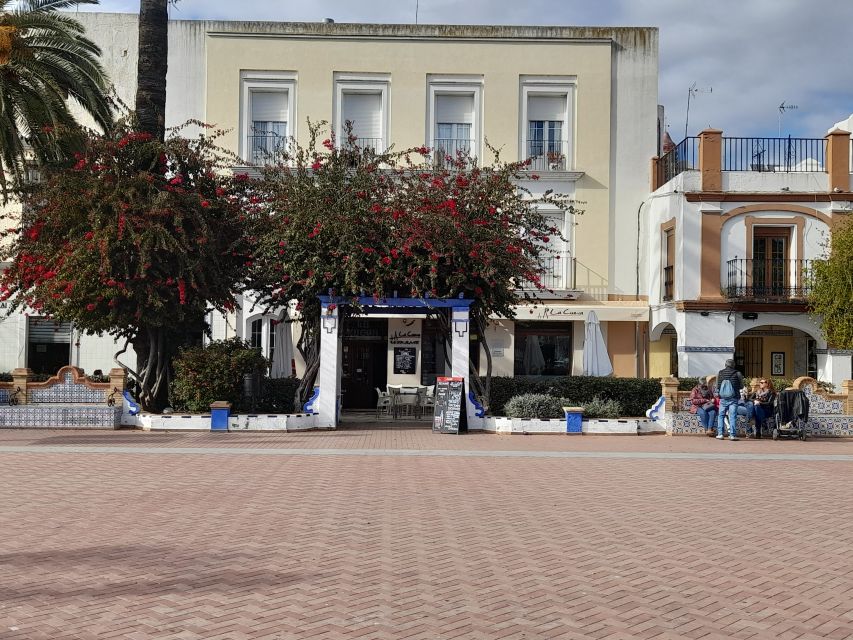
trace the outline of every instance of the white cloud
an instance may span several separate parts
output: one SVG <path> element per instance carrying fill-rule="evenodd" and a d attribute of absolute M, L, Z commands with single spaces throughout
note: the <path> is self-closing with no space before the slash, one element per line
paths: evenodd
<path fill-rule="evenodd" d="M 711 2 L 691 0 L 531 0 L 524 2 L 500 0 L 277 0 L 182 0 L 171 10 L 173 18 L 296 21 L 320 21 L 327 16 L 341 22 L 414 23 L 417 2 L 419 23 L 658 26 L 660 30 L 660 102 L 666 106 L 671 135 L 676 141 L 683 137 L 687 90 L 695 81 L 699 87 L 713 87 L 713 93 L 697 95 L 690 108 L 690 135 L 711 124 L 731 135 L 777 135 L 779 103 L 798 104 L 798 110 L 784 112 L 783 134 L 820 138 L 832 124 L 853 113 L 853 73 L 849 62 L 853 57 L 853 38 L 849 38 L 849 26 L 853 21 L 853 3 L 846 0 L 718 0 Z M 103 0 L 100 6 L 85 8 L 103 11 L 138 11 L 139 0 Z"/>

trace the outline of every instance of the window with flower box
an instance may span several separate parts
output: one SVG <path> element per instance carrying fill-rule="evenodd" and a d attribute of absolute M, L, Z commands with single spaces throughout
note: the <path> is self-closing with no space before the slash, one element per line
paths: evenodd
<path fill-rule="evenodd" d="M 573 119 L 574 77 L 541 77 L 521 76 L 521 87 L 520 159 L 531 159 L 531 171 L 569 171 L 574 168 L 572 127 Z"/>

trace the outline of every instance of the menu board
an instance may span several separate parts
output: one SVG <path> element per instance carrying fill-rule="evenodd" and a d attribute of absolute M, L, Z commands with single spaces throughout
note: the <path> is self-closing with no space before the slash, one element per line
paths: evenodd
<path fill-rule="evenodd" d="M 393 370 L 394 374 L 416 374 L 416 348 L 412 347 L 393 347 Z"/>
<path fill-rule="evenodd" d="M 467 432 L 467 418 L 464 377 L 438 377 L 435 390 L 435 402 L 433 424 L 433 432 L 457 434 Z"/>

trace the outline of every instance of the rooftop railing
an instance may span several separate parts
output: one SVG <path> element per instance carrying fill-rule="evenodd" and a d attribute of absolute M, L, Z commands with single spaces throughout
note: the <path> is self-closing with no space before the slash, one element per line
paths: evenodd
<path fill-rule="evenodd" d="M 670 151 L 661 158 L 658 165 L 658 170 L 662 173 L 660 184 L 664 184 L 685 171 L 698 169 L 698 161 L 699 137 L 688 137 L 683 140 Z"/>
<path fill-rule="evenodd" d="M 722 171 L 793 172 L 812 172 L 824 170 L 826 155 L 826 140 L 822 138 L 759 138 L 725 137 L 722 140 Z"/>

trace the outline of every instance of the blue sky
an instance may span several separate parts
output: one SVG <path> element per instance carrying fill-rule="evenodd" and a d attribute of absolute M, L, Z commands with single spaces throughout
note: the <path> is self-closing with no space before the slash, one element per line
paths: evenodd
<path fill-rule="evenodd" d="M 670 134 L 676 142 L 684 137 L 688 90 L 691 85 L 713 91 L 696 93 L 690 104 L 689 136 L 710 125 L 732 136 L 777 136 L 780 128 L 779 104 L 797 105 L 797 109 L 785 110 L 781 120 L 782 135 L 822 137 L 833 124 L 853 114 L 853 38 L 849 34 L 853 19 L 853 0 L 392 0 L 181 0 L 170 11 L 174 19 L 319 21 L 327 17 L 343 22 L 414 23 L 417 3 L 419 23 L 639 26 L 657 26 L 660 30 L 660 103 L 665 105 Z M 100 5 L 85 10 L 138 12 L 139 0 L 102 0 Z"/>

